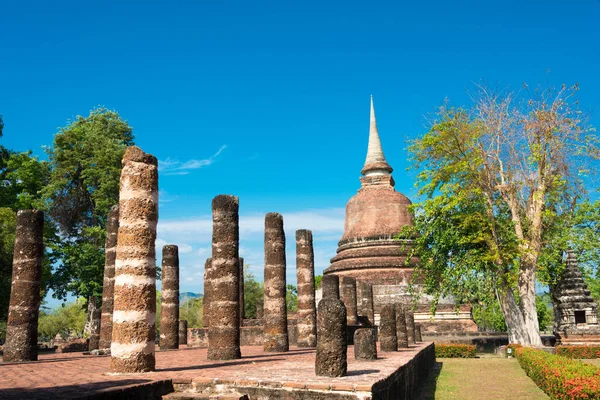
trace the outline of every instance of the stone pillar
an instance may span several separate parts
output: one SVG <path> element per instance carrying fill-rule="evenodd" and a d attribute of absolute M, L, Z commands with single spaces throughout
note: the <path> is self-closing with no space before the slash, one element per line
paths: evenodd
<path fill-rule="evenodd" d="M 357 303 L 356 279 L 348 276 L 343 276 L 341 280 L 342 290 L 342 299 L 346 308 L 347 314 L 347 325 L 358 325 Z"/>
<path fill-rule="evenodd" d="M 13 362 L 36 361 L 38 357 L 37 350 L 37 343 L 38 321 L 40 301 L 40 285 L 44 247 L 43 238 L 43 229 L 44 217 L 42 211 L 32 210 L 22 210 L 17 212 L 16 219 L 16 233 L 13 256 L 12 281 L 6 335 L 3 358 L 3 362 Z"/>
<path fill-rule="evenodd" d="M 297 277 L 298 299 L 297 324 L 298 334 L 297 347 L 315 347 L 317 343 L 316 338 L 316 315 L 315 292 L 314 265 L 313 236 L 311 230 L 296 230 L 296 259 Z"/>
<path fill-rule="evenodd" d="M 210 327 L 210 305 L 212 293 L 212 286 L 211 284 L 213 271 L 212 266 L 212 258 L 207 258 L 205 262 L 204 279 L 203 307 L 203 327 L 206 328 Z"/>
<path fill-rule="evenodd" d="M 376 360 L 377 358 L 376 337 L 374 328 L 360 328 L 355 331 L 354 336 L 354 352 L 356 360 Z"/>
<path fill-rule="evenodd" d="M 228 360 L 241 358 L 240 345 L 239 266 L 239 201 L 236 196 L 224 195 L 219 195 L 212 200 L 213 222 L 212 251 L 212 276 L 210 280 L 211 289 L 210 302 L 210 326 L 208 332 L 208 338 L 209 344 L 207 356 L 209 360 Z"/>
<path fill-rule="evenodd" d="M 245 304 L 244 281 L 244 258 L 240 257 L 239 260 L 239 272 L 240 270 L 239 279 L 239 291 L 240 311 L 240 320 L 243 320 L 245 317 Z"/>
<path fill-rule="evenodd" d="M 334 297 L 328 297 L 322 299 L 319 303 L 317 317 L 317 342 L 315 368 L 315 372 L 317 376 L 338 377 L 345 376 L 347 371 L 347 337 L 346 310 L 343 302 Z"/>
<path fill-rule="evenodd" d="M 357 281 L 358 298 L 357 311 L 358 316 L 366 318 L 368 320 L 371 327 L 375 327 L 374 308 L 372 285 L 367 282 L 361 281 Z"/>
<path fill-rule="evenodd" d="M 178 334 L 179 336 L 179 345 L 187 345 L 187 341 L 188 325 L 187 320 L 179 320 Z"/>
<path fill-rule="evenodd" d="M 415 344 L 415 329 L 414 314 L 411 310 L 406 310 L 405 312 L 406 324 L 408 342 L 409 346 Z"/>
<path fill-rule="evenodd" d="M 107 235 L 105 243 L 105 260 L 103 286 L 100 330 L 99 349 L 108 349 L 111 347 L 113 316 L 115 263 L 116 255 L 117 238 L 119 223 L 119 205 L 114 205 L 109 212 L 106 229 L 107 229 Z"/>
<path fill-rule="evenodd" d="M 284 352 L 289 350 L 287 326 L 286 289 L 286 269 L 285 236 L 282 216 L 277 213 L 268 213 L 265 217 L 265 237 L 264 246 L 265 254 L 264 277 L 264 352 Z"/>
<path fill-rule="evenodd" d="M 398 348 L 408 348 L 408 341 L 405 311 L 401 304 L 396 304 L 396 332 L 398 344 Z"/>
<path fill-rule="evenodd" d="M 101 309 L 94 305 L 94 309 L 90 312 L 90 336 L 88 346 L 88 350 L 90 351 L 99 349 L 99 344 L 101 324 Z M 94 299 L 92 296 L 89 300 Z"/>
<path fill-rule="evenodd" d="M 119 204 L 120 213 L 115 266 L 113 326 L 111 349 L 111 372 L 116 373 L 133 373 L 153 371 L 155 367 L 156 307 L 156 256 L 155 251 L 156 229 L 158 218 L 158 176 L 157 161 L 155 157 L 145 153 L 136 146 L 127 147 L 124 157 L 120 183 Z"/>
<path fill-rule="evenodd" d="M 396 322 L 395 307 L 388 304 L 383 306 L 380 316 L 380 328 L 379 332 L 380 348 L 382 352 L 388 352 L 397 351 L 398 347 L 398 340 L 396 334 Z"/>
<path fill-rule="evenodd" d="M 179 349 L 179 337 L 178 333 L 179 317 L 179 265 L 178 246 L 174 245 L 164 245 L 162 251 L 162 287 L 161 308 L 160 345 L 161 349 Z"/>
<path fill-rule="evenodd" d="M 340 298 L 339 285 L 339 277 L 336 275 L 324 275 L 321 282 L 322 294 L 322 299 L 332 297 L 338 299 Z"/>
<path fill-rule="evenodd" d="M 421 325 L 419 324 L 415 324 L 415 342 L 422 342 Z"/>

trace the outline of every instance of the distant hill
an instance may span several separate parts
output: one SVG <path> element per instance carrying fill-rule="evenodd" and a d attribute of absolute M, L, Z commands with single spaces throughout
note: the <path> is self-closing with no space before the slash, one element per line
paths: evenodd
<path fill-rule="evenodd" d="M 203 294 L 201 293 L 188 292 L 184 292 L 179 295 L 180 304 L 182 304 L 191 299 L 194 299 L 203 297 Z"/>

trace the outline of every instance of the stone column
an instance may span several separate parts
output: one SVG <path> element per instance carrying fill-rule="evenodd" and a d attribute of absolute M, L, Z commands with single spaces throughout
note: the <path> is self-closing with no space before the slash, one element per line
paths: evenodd
<path fill-rule="evenodd" d="M 322 299 L 328 298 L 332 297 L 338 299 L 340 298 L 339 285 L 339 277 L 336 275 L 324 275 L 321 282 L 322 294 Z"/>
<path fill-rule="evenodd" d="M 178 334 L 179 336 L 179 345 L 187 345 L 187 341 L 188 325 L 187 320 L 179 320 Z"/>
<path fill-rule="evenodd" d="M 354 336 L 354 352 L 356 360 L 376 360 L 377 358 L 376 337 L 374 328 L 360 328 L 355 331 Z"/>
<path fill-rule="evenodd" d="M 371 327 L 375 327 L 374 308 L 372 285 L 367 282 L 363 281 L 357 281 L 358 298 L 359 300 L 357 306 L 357 313 L 359 317 L 363 317 L 368 320 Z"/>
<path fill-rule="evenodd" d="M 287 326 L 286 289 L 286 268 L 285 235 L 283 227 L 283 217 L 277 213 L 268 213 L 265 217 L 265 235 L 264 248 L 265 252 L 264 281 L 264 352 L 285 352 L 289 350 Z"/>
<path fill-rule="evenodd" d="M 210 305 L 212 293 L 212 286 L 211 284 L 213 271 L 212 266 L 212 258 L 207 258 L 205 262 L 204 281 L 203 306 L 203 327 L 206 328 L 210 327 Z"/>
<path fill-rule="evenodd" d="M 240 270 L 239 279 L 239 291 L 240 311 L 240 320 L 243 320 L 245 317 L 245 304 L 244 281 L 244 258 L 240 257 L 239 260 L 239 272 Z"/>
<path fill-rule="evenodd" d="M 398 348 L 408 348 L 408 342 L 406 320 L 404 307 L 400 304 L 396 304 L 396 331 L 398 343 Z"/>
<path fill-rule="evenodd" d="M 99 349 L 108 349 L 111 347 L 113 316 L 115 263 L 117 240 L 119 221 L 119 208 L 117 204 L 109 211 L 106 229 L 107 229 L 107 235 L 105 243 L 105 261 L 102 300 Z"/>
<path fill-rule="evenodd" d="M 296 260 L 297 276 L 298 298 L 297 325 L 298 332 L 297 347 L 316 347 L 316 316 L 315 293 L 314 263 L 313 239 L 311 230 L 296 230 Z"/>
<path fill-rule="evenodd" d="M 357 298 L 356 283 L 356 279 L 348 276 L 343 276 L 341 280 L 342 290 L 342 299 L 345 305 L 347 313 L 347 325 L 358 325 L 357 306 Z"/>
<path fill-rule="evenodd" d="M 161 306 L 160 345 L 161 349 L 179 349 L 179 337 L 178 333 L 179 317 L 179 265 L 178 246 L 174 245 L 164 245 L 162 251 L 162 289 Z"/>
<path fill-rule="evenodd" d="M 422 342 L 421 325 L 419 324 L 415 324 L 415 342 Z"/>
<path fill-rule="evenodd" d="M 319 303 L 317 317 L 317 342 L 315 368 L 315 372 L 317 376 L 338 377 L 345 376 L 347 371 L 347 337 L 346 310 L 343 302 L 334 297 L 328 297 L 322 299 Z"/>
<path fill-rule="evenodd" d="M 396 334 L 396 323 L 395 306 L 387 304 L 383 306 L 380 316 L 380 325 L 379 338 L 381 351 L 386 352 L 390 352 L 397 351 L 398 347 L 398 340 Z"/>
<path fill-rule="evenodd" d="M 94 309 L 90 312 L 90 336 L 88 346 L 88 350 L 91 351 L 99 349 L 99 344 L 101 324 L 101 309 L 94 305 Z M 90 297 L 90 302 L 95 297 Z"/>
<path fill-rule="evenodd" d="M 155 367 L 156 307 L 156 256 L 155 251 L 156 229 L 158 217 L 158 176 L 157 161 L 155 157 L 145 153 L 136 146 L 127 147 L 124 157 L 120 183 L 119 205 L 120 213 L 115 266 L 113 325 L 111 349 L 111 372 L 116 373 L 133 373 L 153 371 Z"/>
<path fill-rule="evenodd" d="M 43 238 L 43 231 L 44 217 L 42 211 L 32 210 L 22 210 L 17 212 L 16 219 L 16 233 L 13 256 L 12 280 L 6 336 L 3 358 L 3 362 L 13 362 L 36 361 L 38 357 L 37 350 L 37 343 L 38 321 L 40 301 L 40 285 L 44 247 Z"/>
<path fill-rule="evenodd" d="M 414 314 L 411 310 L 406 310 L 405 312 L 406 324 L 407 334 L 408 344 L 411 345 L 415 344 L 415 329 Z"/>
<path fill-rule="evenodd" d="M 212 251 L 212 270 L 210 304 L 210 326 L 208 332 L 208 338 L 209 344 L 207 356 L 209 360 L 228 360 L 241 358 L 240 345 L 239 264 L 239 201 L 236 196 L 224 195 L 219 195 L 212 200 L 213 220 Z"/>

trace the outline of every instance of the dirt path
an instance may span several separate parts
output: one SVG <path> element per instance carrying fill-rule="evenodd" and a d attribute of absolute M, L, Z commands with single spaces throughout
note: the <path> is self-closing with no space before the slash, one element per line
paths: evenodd
<path fill-rule="evenodd" d="M 524 372 L 515 359 L 508 359 L 496 357 L 487 357 L 474 359 L 438 359 L 436 371 L 431 375 L 418 400 L 478 400 L 482 399 L 493 400 L 542 400 L 548 398 Z"/>

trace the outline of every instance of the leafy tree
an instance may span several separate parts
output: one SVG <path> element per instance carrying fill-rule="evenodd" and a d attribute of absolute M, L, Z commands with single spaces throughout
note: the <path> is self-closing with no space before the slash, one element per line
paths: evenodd
<path fill-rule="evenodd" d="M 203 327 L 203 298 L 191 298 L 180 306 L 180 320 L 187 320 L 188 324 L 188 328 L 199 328 Z"/>
<path fill-rule="evenodd" d="M 40 341 L 47 341 L 54 338 L 58 333 L 65 339 L 70 336 L 83 337 L 86 320 L 85 299 L 79 299 L 75 302 L 66 304 L 55 308 L 52 312 L 48 313 L 44 311 L 40 312 L 38 327 L 38 336 Z"/>
<path fill-rule="evenodd" d="M 52 248 L 60 260 L 56 266 L 51 286 L 57 298 L 64 298 L 68 292 L 84 297 L 95 304 L 100 302 L 103 277 L 104 255 L 104 242 L 107 215 L 111 206 L 118 203 L 121 162 L 125 149 L 132 144 L 134 137 L 130 125 L 120 117 L 118 112 L 100 108 L 91 111 L 88 117 L 79 116 L 54 136 L 53 146 L 46 149 L 50 161 L 51 171 L 50 181 L 43 191 L 49 213 L 60 229 L 62 242 Z M 94 307 L 88 308 L 90 314 Z"/>
<path fill-rule="evenodd" d="M 16 217 L 14 211 L 9 208 L 0 208 L 0 321 L 6 321 L 8 314 L 9 301 L 11 288 L 12 272 L 12 262 L 15 237 L 15 227 Z"/>
<path fill-rule="evenodd" d="M 322 275 L 318 275 L 316 276 L 315 277 L 315 290 L 320 288 L 321 286 L 323 276 Z"/>
<path fill-rule="evenodd" d="M 502 312 L 497 302 L 491 302 L 487 304 L 483 302 L 481 303 L 473 304 L 472 314 L 473 312 L 473 318 L 480 331 L 489 332 L 506 332 L 507 329 Z"/>
<path fill-rule="evenodd" d="M 553 327 L 554 315 L 551 298 L 548 294 L 542 295 L 536 295 L 536 306 L 538 319 L 539 323 L 539 327 L 540 331 L 544 331 L 548 329 Z"/>
<path fill-rule="evenodd" d="M 257 317 L 257 311 L 263 306 L 264 286 L 262 282 L 256 282 L 254 275 L 250 271 L 250 265 L 246 264 L 244 267 L 244 309 L 246 318 L 252 319 Z"/>
<path fill-rule="evenodd" d="M 296 286 L 291 284 L 287 284 L 286 287 L 286 307 L 288 312 L 297 312 L 298 308 L 297 288 Z"/>
<path fill-rule="evenodd" d="M 467 108 L 442 107 L 426 134 L 412 142 L 410 149 L 419 173 L 417 183 L 424 200 L 414 206 L 416 229 L 407 229 L 401 236 L 415 237 L 421 261 L 419 274 L 427 291 L 436 295 L 453 294 L 461 301 L 490 303 L 497 299 L 504 316 L 511 342 L 527 345 L 541 345 L 535 287 L 539 264 L 547 250 L 549 212 L 555 213 L 554 220 L 572 210 L 585 194 L 584 180 L 588 178 L 599 155 L 598 139 L 578 110 L 575 96 L 578 89 L 576 85 L 555 90 L 534 90 L 522 101 L 517 101 L 512 94 L 496 95 L 482 88 L 475 98 L 474 107 Z"/>

